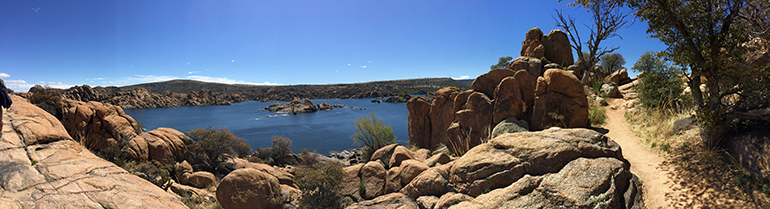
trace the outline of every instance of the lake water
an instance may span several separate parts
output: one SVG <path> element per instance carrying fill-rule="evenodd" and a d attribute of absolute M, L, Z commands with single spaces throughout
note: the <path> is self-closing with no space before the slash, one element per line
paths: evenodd
<path fill-rule="evenodd" d="M 408 133 L 407 129 L 408 113 L 405 103 L 372 103 L 370 99 L 314 99 L 312 103 L 317 104 L 325 102 L 331 104 L 341 104 L 347 106 L 357 106 L 357 108 L 338 108 L 328 111 L 320 111 L 313 113 L 304 113 L 295 115 L 281 114 L 261 110 L 274 102 L 250 101 L 223 106 L 206 106 L 142 109 L 125 109 L 125 112 L 139 122 L 143 123 L 145 129 L 152 130 L 161 127 L 169 127 L 184 132 L 200 128 L 215 128 L 226 127 L 236 135 L 247 140 L 253 149 L 271 147 L 271 140 L 274 135 L 283 136 L 292 140 L 292 151 L 298 153 L 304 148 L 324 155 L 332 151 L 340 151 L 357 147 L 349 136 L 355 133 L 354 120 L 367 116 L 373 112 L 386 125 L 390 125 L 398 143 L 408 145 Z"/>

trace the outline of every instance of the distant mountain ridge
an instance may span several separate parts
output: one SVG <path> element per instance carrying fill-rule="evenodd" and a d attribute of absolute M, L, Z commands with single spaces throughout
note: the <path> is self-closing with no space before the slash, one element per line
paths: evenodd
<path fill-rule="evenodd" d="M 307 85 L 264 86 L 256 85 L 210 83 L 191 80 L 175 80 L 142 84 L 120 87 L 91 87 L 87 85 L 73 87 L 63 91 L 63 97 L 81 101 L 95 101 L 112 104 L 126 108 L 154 108 L 184 106 L 223 105 L 250 100 L 269 101 L 273 100 L 288 101 L 299 98 L 317 99 L 322 98 L 356 99 L 432 93 L 443 87 L 453 86 L 462 90 L 470 89 L 470 83 L 457 81 L 450 78 L 425 78 L 421 79 L 410 79 L 347 84 Z"/>

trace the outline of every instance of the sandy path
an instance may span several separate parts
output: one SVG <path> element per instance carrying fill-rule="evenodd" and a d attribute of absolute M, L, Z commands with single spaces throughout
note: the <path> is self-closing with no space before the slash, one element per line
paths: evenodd
<path fill-rule="evenodd" d="M 608 102 L 609 104 L 606 108 L 607 119 L 603 128 L 610 130 L 606 135 L 621 146 L 623 155 L 631 164 L 631 171 L 637 175 L 642 181 L 644 189 L 643 191 L 645 206 L 652 209 L 663 208 L 668 208 L 672 202 L 665 196 L 679 196 L 678 192 L 673 190 L 674 185 L 670 175 L 666 172 L 662 170 L 661 165 L 665 160 L 657 154 L 653 152 L 648 148 L 640 144 L 640 140 L 636 136 L 630 129 L 629 125 L 624 118 L 625 109 L 623 106 L 626 100 L 609 98 Z M 618 107 L 613 111 L 611 106 Z"/>

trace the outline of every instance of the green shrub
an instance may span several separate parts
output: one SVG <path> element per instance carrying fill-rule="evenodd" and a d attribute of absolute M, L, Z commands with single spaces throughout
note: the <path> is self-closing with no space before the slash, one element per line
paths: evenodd
<path fill-rule="evenodd" d="M 126 164 L 122 167 L 130 173 L 135 174 L 144 179 L 152 183 L 165 190 L 170 184 L 171 176 L 171 172 L 172 168 L 171 165 L 163 165 L 158 162 L 153 160 L 154 161 L 147 161 L 143 162 L 131 161 Z"/>
<path fill-rule="evenodd" d="M 292 145 L 292 141 L 286 137 L 280 136 L 273 136 L 271 141 L 272 147 L 272 152 L 271 156 L 273 160 L 276 165 L 292 165 L 297 164 L 292 155 L 292 152 L 290 148 Z"/>
<path fill-rule="evenodd" d="M 251 151 L 250 145 L 246 144 L 246 140 L 236 136 L 227 128 L 216 129 L 212 128 L 210 129 L 196 129 L 185 133 L 195 142 L 188 146 L 188 148 L 192 153 L 205 153 L 210 161 L 209 164 L 214 165 L 213 161 L 219 161 L 219 158 L 226 154 L 236 154 L 239 156 L 247 156 Z"/>
<path fill-rule="evenodd" d="M 301 153 L 300 152 L 300 157 L 302 160 L 302 165 L 309 166 L 311 166 L 319 163 L 320 161 L 319 156 L 318 154 L 309 152 L 307 149 L 303 149 Z"/>
<path fill-rule="evenodd" d="M 383 125 L 382 120 L 377 118 L 372 111 L 370 115 L 371 117 L 358 118 L 355 122 L 355 128 L 357 132 L 350 137 L 353 139 L 355 145 L 364 145 L 369 152 L 373 152 L 387 145 L 395 143 L 395 137 L 391 128 L 389 125 Z"/>
<path fill-rule="evenodd" d="M 339 193 L 340 186 L 344 177 L 343 167 L 341 163 L 333 161 L 324 161 L 326 162 L 316 164 L 313 166 L 301 166 L 296 175 L 295 181 L 302 192 L 299 202 L 301 208 L 309 209 L 322 208 L 343 208 L 342 203 L 342 197 Z"/>
<path fill-rule="evenodd" d="M 681 106 L 683 87 L 683 81 L 679 78 L 678 74 L 681 70 L 668 64 L 659 58 L 655 56 L 655 52 L 645 52 L 637 61 L 632 68 L 635 72 L 644 72 L 639 75 L 640 83 L 637 89 L 638 95 L 643 106 L 649 108 L 655 108 L 659 107 L 666 108 L 675 108 Z"/>
<path fill-rule="evenodd" d="M 604 108 L 600 106 L 596 105 L 591 105 L 591 107 L 589 110 L 589 120 L 592 126 L 597 127 L 603 125 L 606 121 L 606 113 Z"/>
<path fill-rule="evenodd" d="M 366 187 L 364 183 L 362 182 L 359 183 L 359 187 L 358 191 L 359 193 L 362 197 L 365 196 L 366 191 Z"/>

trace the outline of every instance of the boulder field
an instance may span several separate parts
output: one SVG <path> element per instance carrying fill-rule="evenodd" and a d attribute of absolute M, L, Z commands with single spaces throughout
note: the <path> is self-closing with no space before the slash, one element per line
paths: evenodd
<path fill-rule="evenodd" d="M 114 164 L 98 157 L 70 137 L 65 128 L 55 117 L 20 97 L 12 95 L 13 105 L 4 112 L 4 133 L 0 142 L 0 178 L 0 208 L 58 208 L 62 207 L 79 208 L 188 208 L 173 195 L 164 191 L 153 184 L 128 172 Z"/>

